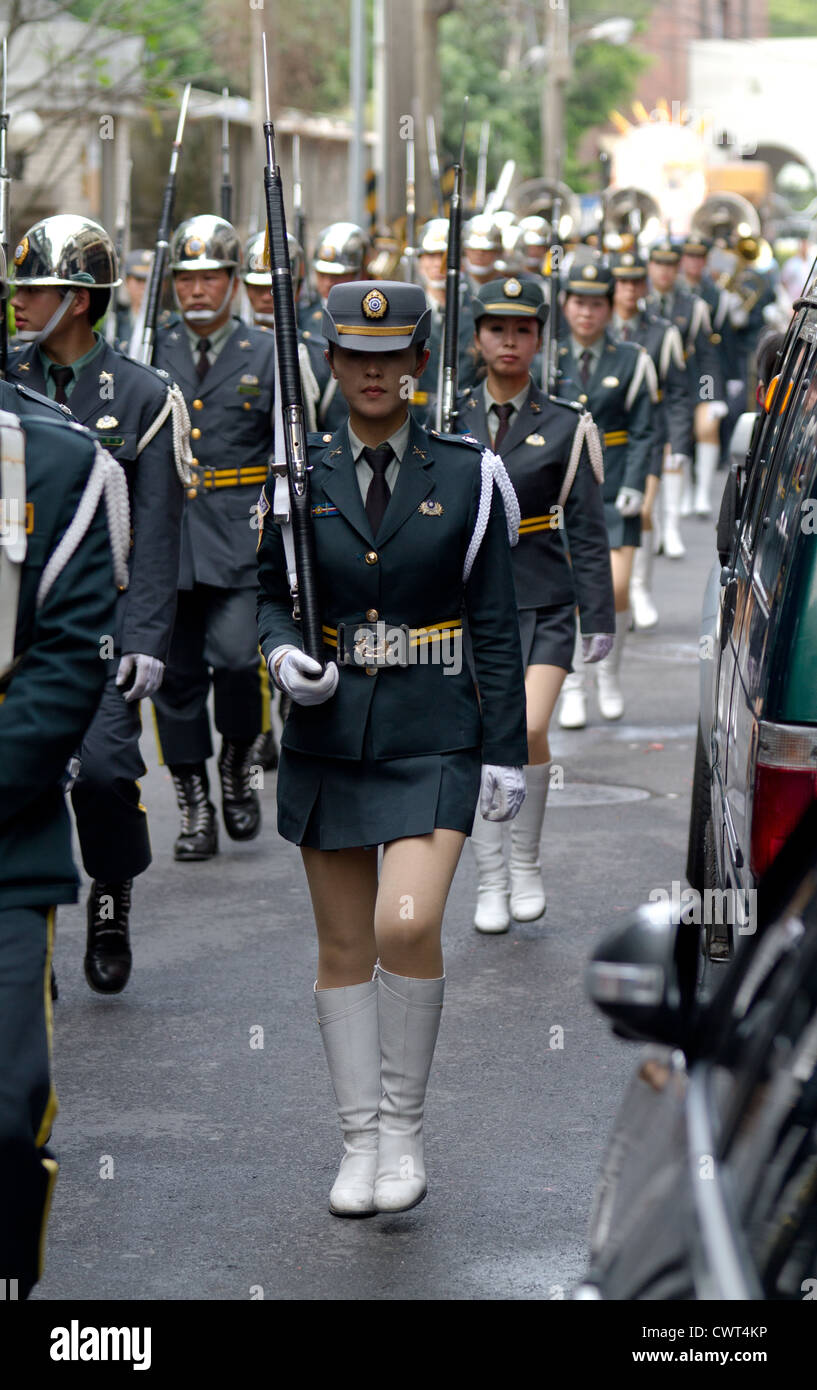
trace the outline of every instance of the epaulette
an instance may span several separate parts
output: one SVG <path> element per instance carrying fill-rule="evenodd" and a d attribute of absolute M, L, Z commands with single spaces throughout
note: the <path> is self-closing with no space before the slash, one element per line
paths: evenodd
<path fill-rule="evenodd" d="M 455 433 L 445 433 L 430 428 L 427 432 L 430 437 L 445 443 L 462 444 L 466 444 L 474 448 L 481 450 L 487 447 L 473 435 L 468 433 L 459 434 Z"/>
<path fill-rule="evenodd" d="M 54 411 L 60 419 L 70 422 L 74 420 L 69 406 L 57 402 L 17 381 L 7 383 L 12 386 L 21 397 L 32 402 L 38 406 Z"/>
<path fill-rule="evenodd" d="M 311 448 L 319 448 L 331 442 L 334 437 L 334 433 L 329 431 L 307 432 L 307 445 Z"/>
<path fill-rule="evenodd" d="M 582 414 L 585 410 L 585 406 L 580 402 L 563 398 L 548 394 L 548 400 L 551 404 L 567 408 L 578 414 Z"/>

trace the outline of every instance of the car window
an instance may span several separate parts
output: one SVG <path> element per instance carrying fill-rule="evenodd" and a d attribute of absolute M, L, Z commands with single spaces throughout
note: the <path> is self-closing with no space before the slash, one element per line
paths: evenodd
<path fill-rule="evenodd" d="M 770 604 L 781 594 L 793 551 L 793 545 L 803 532 L 804 510 L 803 503 L 808 501 L 817 437 L 817 375 L 807 369 L 793 390 L 787 410 L 791 415 L 789 431 L 781 446 L 781 460 L 760 507 L 761 525 L 757 534 L 755 568 Z"/>
<path fill-rule="evenodd" d="M 802 336 L 794 348 L 779 379 L 766 428 L 756 452 L 743 512 L 744 524 L 742 543 L 747 558 L 751 553 L 765 514 L 765 495 L 771 477 L 780 471 L 784 461 L 786 442 L 797 414 L 797 404 L 802 405 L 803 383 L 805 379 L 803 371 L 811 350 L 811 343 Z"/>

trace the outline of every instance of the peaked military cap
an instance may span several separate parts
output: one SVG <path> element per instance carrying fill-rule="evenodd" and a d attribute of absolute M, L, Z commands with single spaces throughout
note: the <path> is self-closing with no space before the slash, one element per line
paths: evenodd
<path fill-rule="evenodd" d="M 564 289 L 567 294 L 591 297 L 605 297 L 612 298 L 614 287 L 613 277 L 611 267 L 597 258 L 590 260 L 583 259 L 580 264 L 575 262 L 571 266 Z"/>
<path fill-rule="evenodd" d="M 353 281 L 332 287 L 323 313 L 322 332 L 326 340 L 347 349 L 370 352 L 392 352 L 423 343 L 430 335 L 431 312 L 428 308 L 424 291 L 419 285 L 385 280 L 381 281 Z"/>
<path fill-rule="evenodd" d="M 706 256 L 712 247 L 712 241 L 713 240 L 693 230 L 683 239 L 681 247 L 681 253 L 696 256 Z"/>
<path fill-rule="evenodd" d="M 504 316 L 535 317 L 541 324 L 547 320 L 548 311 L 541 285 L 534 279 L 520 279 L 512 274 L 501 279 L 493 280 L 481 286 L 472 298 L 471 305 L 474 322 L 489 314 Z"/>
<path fill-rule="evenodd" d="M 136 249 L 130 251 L 125 258 L 124 265 L 124 276 L 142 280 L 148 280 L 152 263 L 153 251 L 146 249 Z"/>
<path fill-rule="evenodd" d="M 669 237 L 665 237 L 652 246 L 649 253 L 649 260 L 659 264 L 676 265 L 680 262 L 680 251 L 678 247 Z"/>
<path fill-rule="evenodd" d="M 644 279 L 647 274 L 646 263 L 635 252 L 625 251 L 612 256 L 610 260 L 612 273 L 615 280 L 635 281 Z"/>

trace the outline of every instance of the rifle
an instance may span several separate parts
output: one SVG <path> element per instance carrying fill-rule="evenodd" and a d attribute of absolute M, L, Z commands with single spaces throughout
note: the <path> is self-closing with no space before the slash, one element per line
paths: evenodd
<path fill-rule="evenodd" d="M 125 187 L 117 212 L 114 236 L 114 249 L 120 276 L 123 276 L 123 261 L 128 239 L 131 182 L 133 162 L 128 159 L 126 167 Z M 113 346 L 116 342 L 118 296 L 121 291 L 112 294 L 105 325 L 105 339 Z"/>
<path fill-rule="evenodd" d="M 430 172 L 436 205 L 436 215 L 442 217 L 444 204 L 436 139 L 436 130 L 434 116 L 428 115 L 426 123 Z"/>
<path fill-rule="evenodd" d="M 560 234 L 561 208 L 561 196 L 557 190 L 551 209 L 551 233 L 548 247 L 547 262 L 547 276 L 549 296 L 549 310 L 543 339 L 542 360 L 542 376 L 543 388 L 547 394 L 556 394 L 558 363 L 558 344 L 559 288 L 562 244 Z"/>
<path fill-rule="evenodd" d="M 406 278 L 409 283 L 416 283 L 416 254 L 415 241 L 416 231 L 415 148 L 413 134 L 406 139 L 406 219 L 405 232 Z"/>
<path fill-rule="evenodd" d="M 606 195 L 610 180 L 610 155 L 605 151 L 600 151 L 599 156 L 601 187 L 601 195 L 599 229 L 599 251 L 602 264 L 607 264 L 605 242 L 607 214 L 607 200 Z"/>
<path fill-rule="evenodd" d="M 474 203 L 475 210 L 479 213 L 483 210 L 486 201 L 487 187 L 487 164 L 490 135 L 490 122 L 484 120 L 481 126 Z"/>
<path fill-rule="evenodd" d="M 263 124 L 266 153 L 264 182 L 274 313 L 276 382 L 275 401 L 276 423 L 276 447 L 271 468 L 276 478 L 288 477 L 289 515 L 282 526 L 294 617 L 300 618 L 304 652 L 325 667 L 323 636 L 318 606 L 315 543 L 311 513 L 306 436 L 299 364 L 298 344 L 281 172 L 275 158 L 274 130 L 270 115 L 266 36 L 262 34 L 266 118 Z M 285 453 L 285 464 L 280 458 L 277 445 L 282 434 Z"/>
<path fill-rule="evenodd" d="M 149 279 L 144 298 L 145 310 L 143 331 L 138 343 L 131 342 L 131 356 L 148 365 L 152 363 L 156 328 L 172 228 L 176 188 L 177 170 L 191 88 L 189 82 L 185 88 L 182 98 L 176 134 L 172 149 L 168 177 L 165 187 L 155 250 Z"/>
<path fill-rule="evenodd" d="M 7 40 L 4 36 L 2 43 L 2 91 L 0 99 L 0 247 L 3 256 L 2 279 L 0 283 L 0 372 L 0 378 L 6 380 L 8 360 L 8 279 L 9 241 L 9 194 L 11 181 L 7 166 L 7 139 L 9 116 L 7 105 Z"/>
<path fill-rule="evenodd" d="M 303 209 L 303 194 L 301 174 L 300 151 L 300 137 L 297 133 L 292 136 L 293 195 L 293 206 L 295 218 L 295 238 L 306 256 L 306 221 Z"/>
<path fill-rule="evenodd" d="M 229 89 L 225 87 L 222 91 L 222 97 L 225 103 L 222 119 L 222 164 L 221 199 L 221 217 L 229 223 L 232 219 L 232 186 L 230 177 L 229 117 L 227 113 L 226 103 L 229 97 Z"/>
<path fill-rule="evenodd" d="M 459 163 L 454 165 L 454 185 L 450 202 L 447 257 L 445 319 L 443 329 L 442 360 L 442 386 L 437 405 L 438 430 L 451 433 L 456 414 L 460 277 L 460 252 L 465 144 L 465 128 L 468 99 L 466 95 L 464 106 L 462 139 Z"/>

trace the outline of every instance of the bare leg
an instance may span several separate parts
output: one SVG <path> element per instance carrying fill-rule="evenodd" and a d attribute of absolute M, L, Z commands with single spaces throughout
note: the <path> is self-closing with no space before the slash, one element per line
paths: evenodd
<path fill-rule="evenodd" d="M 450 887 L 466 837 L 462 832 L 437 827 L 431 834 L 400 839 L 385 845 L 374 920 L 374 931 L 382 966 L 392 974 L 420 979 L 439 979 L 443 974 L 441 932 L 444 909 Z"/>
<path fill-rule="evenodd" d="M 550 762 L 550 751 L 548 737 L 550 720 L 567 673 L 563 668 L 551 665 L 536 665 L 528 667 L 525 678 L 527 709 L 527 734 L 530 766 Z"/>
<path fill-rule="evenodd" d="M 357 848 L 329 852 L 302 847 L 301 851 L 307 876 L 318 937 L 318 988 L 322 990 L 352 985 L 371 980 L 377 955 L 374 924 L 377 893 L 377 850 Z"/>
<path fill-rule="evenodd" d="M 625 612 L 629 607 L 629 587 L 635 550 L 634 546 L 624 546 L 610 550 L 615 602 L 615 610 L 617 614 Z"/>

